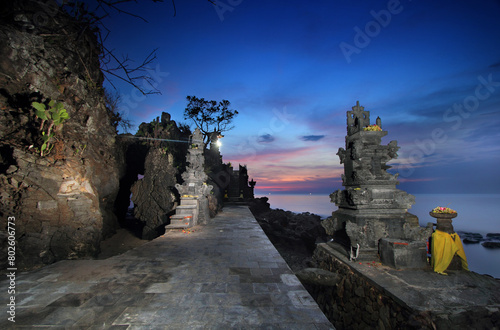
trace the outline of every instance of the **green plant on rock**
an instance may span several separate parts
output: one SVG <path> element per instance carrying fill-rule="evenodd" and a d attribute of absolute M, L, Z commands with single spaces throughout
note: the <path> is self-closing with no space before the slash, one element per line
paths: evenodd
<path fill-rule="evenodd" d="M 81 144 L 83 145 L 79 145 L 79 147 L 74 147 L 73 157 L 74 156 L 75 156 L 79 154 L 83 154 L 83 153 L 86 149 L 87 145 L 85 144 Z"/>
<path fill-rule="evenodd" d="M 40 152 L 41 156 L 48 155 L 52 149 L 54 145 L 51 142 L 50 144 L 50 140 L 54 137 L 54 133 L 52 131 L 50 134 L 46 134 L 43 130 L 42 132 L 42 137 L 43 143 L 40 149 Z"/>
<path fill-rule="evenodd" d="M 54 138 L 56 132 L 62 125 L 65 120 L 69 119 L 69 115 L 61 102 L 56 102 L 55 100 L 51 100 L 48 104 L 48 109 L 45 104 L 37 102 L 32 102 L 32 105 L 35 109 L 35 113 L 37 118 L 41 119 L 40 130 L 42 133 L 42 139 L 43 143 L 40 149 L 40 155 L 44 156 L 49 154 L 53 147 L 52 139 Z M 49 125 L 44 125 L 47 123 Z"/>
<path fill-rule="evenodd" d="M 160 148 L 160 153 L 163 155 L 168 155 L 169 149 L 169 147 L 167 146 L 165 147 Z"/>

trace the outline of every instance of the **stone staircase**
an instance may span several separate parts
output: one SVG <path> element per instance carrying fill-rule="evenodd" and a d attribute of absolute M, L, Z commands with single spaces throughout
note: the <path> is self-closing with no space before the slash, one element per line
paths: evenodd
<path fill-rule="evenodd" d="M 189 228 L 197 224 L 198 220 L 198 199 L 191 197 L 187 198 L 181 198 L 181 204 L 176 209 L 176 213 L 170 217 L 170 224 L 165 227 L 166 230 L 173 229 L 180 229 Z"/>

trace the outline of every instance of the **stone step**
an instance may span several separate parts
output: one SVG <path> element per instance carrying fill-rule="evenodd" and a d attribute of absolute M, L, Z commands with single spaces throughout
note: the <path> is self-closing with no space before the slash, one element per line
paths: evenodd
<path fill-rule="evenodd" d="M 175 214 L 170 217 L 171 221 L 174 220 L 179 220 L 189 219 L 190 221 L 192 220 L 194 215 L 192 214 L 185 214 L 181 215 L 179 214 Z"/>
<path fill-rule="evenodd" d="M 170 224 L 166 226 L 165 225 L 165 230 L 182 229 L 186 229 L 191 227 L 192 226 L 187 226 L 183 224 Z"/>
<path fill-rule="evenodd" d="M 181 204 L 180 206 L 188 205 L 192 205 L 196 206 L 198 202 L 198 200 L 194 198 L 182 198 L 181 200 Z"/>
<path fill-rule="evenodd" d="M 188 228 L 193 226 L 193 216 L 191 215 L 182 215 L 176 214 L 170 217 L 170 224 L 165 227 L 165 229 L 173 229 L 184 228 Z"/>
<path fill-rule="evenodd" d="M 177 206 L 176 210 L 192 210 L 197 208 L 197 204 L 190 204 L 186 205 L 182 204 L 182 205 Z"/>
<path fill-rule="evenodd" d="M 180 209 L 182 210 L 177 210 L 177 211 L 176 215 L 180 216 L 182 218 L 186 216 L 194 216 L 196 214 L 195 210 L 187 210 L 183 209 L 185 210 Z"/>

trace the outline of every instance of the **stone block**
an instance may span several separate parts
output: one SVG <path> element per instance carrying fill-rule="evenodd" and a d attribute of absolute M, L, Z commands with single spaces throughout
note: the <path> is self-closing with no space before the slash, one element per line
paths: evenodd
<path fill-rule="evenodd" d="M 382 238 L 379 243 L 379 251 L 381 262 L 385 265 L 398 269 L 419 268 L 424 268 L 428 267 L 427 260 L 426 242 L 422 241 L 412 241 L 390 238 Z"/>
<path fill-rule="evenodd" d="M 166 226 L 165 227 L 166 230 L 175 229 L 182 229 L 189 228 L 193 226 L 196 220 L 192 215 L 187 215 L 183 216 L 183 215 L 176 214 L 170 217 L 170 224 Z"/>
<path fill-rule="evenodd" d="M 45 211 L 55 209 L 57 208 L 57 201 L 55 200 L 49 200 L 45 201 L 39 201 L 37 204 L 37 208 L 41 211 Z"/>

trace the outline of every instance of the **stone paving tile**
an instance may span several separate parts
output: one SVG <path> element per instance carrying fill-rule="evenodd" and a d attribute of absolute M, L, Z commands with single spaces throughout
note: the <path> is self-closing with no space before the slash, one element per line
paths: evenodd
<path fill-rule="evenodd" d="M 87 301 L 95 296 L 95 294 L 93 293 L 88 292 L 86 293 L 73 293 L 67 294 L 56 300 L 47 306 L 48 307 L 78 307 L 85 303 Z"/>
<path fill-rule="evenodd" d="M 62 261 L 35 271 L 19 274 L 17 278 L 16 300 L 17 304 L 15 328 L 49 327 L 53 329 L 79 328 L 84 329 L 334 329 L 263 232 L 246 206 L 227 206 L 209 224 L 192 228 L 190 235 L 177 231 L 169 231 L 163 236 L 121 255 L 102 260 L 72 260 Z M 0 328 L 14 328 L 14 324 L 7 322 L 6 317 L 0 320 Z"/>
<path fill-rule="evenodd" d="M 265 293 L 276 292 L 280 292 L 279 288 L 277 284 L 278 283 L 253 283 L 254 294 L 255 293 Z"/>

